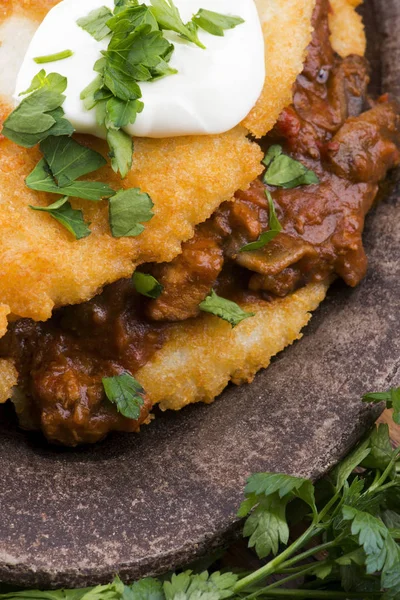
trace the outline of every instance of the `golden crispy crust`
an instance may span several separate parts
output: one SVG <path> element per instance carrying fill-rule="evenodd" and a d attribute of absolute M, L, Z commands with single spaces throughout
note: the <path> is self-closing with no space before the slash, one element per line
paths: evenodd
<path fill-rule="evenodd" d="M 109 232 L 107 203 L 73 202 L 74 207 L 83 209 L 86 219 L 91 222 L 92 235 L 78 242 L 61 226 L 48 215 L 30 210 L 29 205 L 47 205 L 53 201 L 51 195 L 31 191 L 25 186 L 24 179 L 40 158 L 38 149 L 25 150 L 4 139 L 0 143 L 0 254 L 3 260 L 0 275 L 0 301 L 8 305 L 14 315 L 44 320 L 50 317 L 54 305 L 58 306 L 82 302 L 94 296 L 102 285 L 130 275 L 137 264 L 155 261 L 169 261 L 179 253 L 181 241 L 192 237 L 195 224 L 205 220 L 225 200 L 230 199 L 238 188 L 245 188 L 260 173 L 262 153 L 258 146 L 246 139 L 246 130 L 239 127 L 229 132 L 216 136 L 188 137 L 158 140 L 136 139 L 134 167 L 123 183 L 124 187 L 139 187 L 150 194 L 153 200 L 155 217 L 147 224 L 145 232 L 136 238 L 113 238 Z M 98 179 L 109 182 L 117 188 L 122 184 L 108 166 L 98 173 Z M 98 142 L 92 142 L 105 154 L 107 150 Z"/>
<path fill-rule="evenodd" d="M 204 314 L 196 319 L 175 324 L 168 330 L 166 342 L 149 363 L 135 375 L 145 389 L 154 403 L 159 403 L 163 410 L 169 409 L 178 410 L 191 403 L 200 401 L 210 403 L 218 396 L 230 381 L 237 384 L 251 381 L 258 370 L 268 366 L 272 357 L 289 345 L 301 337 L 301 330 L 308 322 L 311 317 L 310 311 L 314 311 L 325 296 L 328 287 L 328 283 L 311 284 L 284 299 L 254 304 L 241 305 L 245 310 L 256 313 L 256 317 L 248 318 L 233 329 L 229 324 L 209 314 Z"/>
<path fill-rule="evenodd" d="M 316 0 L 256 0 L 263 27 L 265 43 L 266 77 L 263 91 L 257 103 L 243 123 L 257 138 L 262 137 L 273 127 L 281 112 L 292 101 L 292 86 L 303 67 L 307 47 L 311 39 L 312 32 L 311 21 Z"/>
<path fill-rule="evenodd" d="M 353 54 L 364 55 L 366 48 L 366 41 L 364 28 L 361 16 L 356 12 L 356 8 L 362 3 L 362 0 L 330 0 L 332 12 L 330 16 L 331 38 L 332 44 L 336 52 L 343 57 Z"/>

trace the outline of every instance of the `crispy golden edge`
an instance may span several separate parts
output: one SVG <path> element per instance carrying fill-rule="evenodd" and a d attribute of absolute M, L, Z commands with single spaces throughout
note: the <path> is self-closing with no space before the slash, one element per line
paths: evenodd
<path fill-rule="evenodd" d="M 259 138 L 265 135 L 275 124 L 282 110 L 292 102 L 292 87 L 296 78 L 302 71 L 308 44 L 311 40 L 312 30 L 311 22 L 316 0 L 256 0 L 263 27 L 265 43 L 266 79 L 262 93 L 255 106 L 243 122 L 244 126 L 250 130 L 252 134 Z"/>
<path fill-rule="evenodd" d="M 267 302 L 250 303 L 241 305 L 246 310 L 257 314 L 243 321 L 234 329 L 227 323 L 218 318 L 208 314 L 203 314 L 196 319 L 175 324 L 167 331 L 167 339 L 164 345 L 154 356 L 152 360 L 135 375 L 149 395 L 153 403 L 158 403 L 163 410 L 169 409 L 178 410 L 191 403 L 202 401 L 208 403 L 212 402 L 222 391 L 230 381 L 236 384 L 252 381 L 257 371 L 268 366 L 272 357 L 301 337 L 301 330 L 308 322 L 311 317 L 310 312 L 316 309 L 325 296 L 328 286 L 327 282 L 309 285 L 285 298 Z"/>
<path fill-rule="evenodd" d="M 293 83 L 302 70 L 306 54 L 306 49 L 311 39 L 312 29 L 310 24 L 316 0 L 272 0 L 268 3 L 263 0 L 256 0 L 263 23 L 265 43 L 266 77 L 264 88 L 258 102 L 242 123 L 259 139 L 271 130 L 283 109 L 291 103 Z M 361 17 L 355 10 L 363 0 L 331 0 L 330 28 L 332 32 L 331 41 L 336 52 L 343 57 L 353 53 L 364 55 L 366 47 L 365 33 Z"/>
<path fill-rule="evenodd" d="M 345 57 L 351 54 L 364 55 L 366 48 L 366 40 L 364 28 L 361 16 L 356 12 L 356 8 L 362 3 L 362 0 L 330 0 L 331 5 L 330 26 L 332 34 L 331 37 L 332 44 L 335 50 L 340 56 Z"/>

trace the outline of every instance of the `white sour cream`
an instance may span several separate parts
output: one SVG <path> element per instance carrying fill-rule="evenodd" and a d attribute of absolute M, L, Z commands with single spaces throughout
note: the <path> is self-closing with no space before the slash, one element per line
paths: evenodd
<path fill-rule="evenodd" d="M 205 50 L 182 41 L 173 34 L 164 34 L 174 43 L 175 49 L 169 64 L 179 72 L 154 82 L 140 82 L 143 97 L 144 109 L 134 124 L 125 128 L 131 136 L 164 137 L 194 134 L 214 134 L 228 131 L 242 121 L 256 103 L 263 87 L 265 76 L 264 44 L 261 26 L 254 0 L 174 0 L 185 23 L 201 8 L 215 11 L 223 14 L 241 16 L 245 22 L 233 29 L 225 31 L 224 37 L 214 36 L 199 29 L 199 39 L 206 46 Z M 36 32 L 27 51 L 17 79 L 15 97 L 17 102 L 21 101 L 20 93 L 28 88 L 34 76 L 44 67 L 47 73 L 56 72 L 68 77 L 68 85 L 63 108 L 67 118 L 78 132 L 91 134 L 101 138 L 105 137 L 104 129 L 96 124 L 95 110 L 87 111 L 80 97 L 81 92 L 96 76 L 93 67 L 102 50 L 107 48 L 109 37 L 99 42 L 76 24 L 77 20 L 93 10 L 105 5 L 112 10 L 114 6 L 113 0 L 63 0 L 50 11 Z M 39 56 L 45 56 L 60 52 L 67 49 L 73 50 L 73 57 L 37 66 L 33 59 Z"/>

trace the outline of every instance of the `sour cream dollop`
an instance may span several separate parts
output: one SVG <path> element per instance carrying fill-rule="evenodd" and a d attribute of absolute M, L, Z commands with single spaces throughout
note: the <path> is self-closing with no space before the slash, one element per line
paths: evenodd
<path fill-rule="evenodd" d="M 176 4 L 185 23 L 201 8 L 229 15 L 241 16 L 245 22 L 230 30 L 225 31 L 224 37 L 214 36 L 199 29 L 199 39 L 206 46 L 205 50 L 181 40 L 176 35 L 165 32 L 165 36 L 174 43 L 175 49 L 169 64 L 179 72 L 153 82 L 140 82 L 144 109 L 134 124 L 124 128 L 130 135 L 155 138 L 199 134 L 215 134 L 228 131 L 242 121 L 255 104 L 262 90 L 265 77 L 264 43 L 261 25 L 254 0 L 175 0 Z M 43 68 L 49 73 L 56 72 L 68 78 L 68 85 L 63 108 L 67 118 L 78 132 L 91 134 L 101 138 L 105 137 L 105 130 L 97 124 L 94 110 L 86 110 L 80 97 L 81 92 L 96 76 L 93 67 L 102 50 L 108 47 L 109 37 L 99 42 L 77 25 L 77 20 L 95 9 L 106 6 L 113 10 L 114 0 L 63 0 L 50 11 L 36 32 L 31 42 L 18 75 L 14 97 L 17 102 L 21 101 L 20 93 L 28 88 L 34 76 Z M 34 57 L 51 55 L 67 49 L 73 51 L 73 56 L 60 61 L 37 65 L 34 61 Z"/>

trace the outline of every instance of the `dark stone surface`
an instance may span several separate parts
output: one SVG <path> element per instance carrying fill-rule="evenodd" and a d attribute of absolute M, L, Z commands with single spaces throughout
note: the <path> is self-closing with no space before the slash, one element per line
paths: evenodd
<path fill-rule="evenodd" d="M 50 448 L 39 437 L 22 434 L 4 418 L 0 430 L 0 580 L 30 586 L 77 586 L 107 581 L 118 571 L 123 577 L 132 578 L 173 568 L 226 541 L 238 528 L 235 516 L 245 478 L 252 472 L 262 470 L 281 471 L 316 478 L 330 468 L 374 421 L 378 411 L 358 401 L 363 392 L 400 383 L 400 261 L 399 201 L 393 196 L 378 207 L 368 220 L 366 239 L 370 263 L 369 275 L 358 289 L 352 291 L 337 283 L 331 290 L 328 299 L 316 313 L 302 341 L 280 354 L 268 370 L 259 374 L 252 385 L 228 389 L 213 406 L 192 406 L 177 414 L 164 414 L 138 436 L 115 435 L 97 446 L 73 451 Z M 396 29 L 400 13 L 399 0 L 367 1 L 367 12 L 372 19 L 375 47 L 383 43 L 383 77 L 395 91 L 400 81 L 395 70 L 399 47 Z M 381 69 L 375 57 L 375 78 Z"/>

